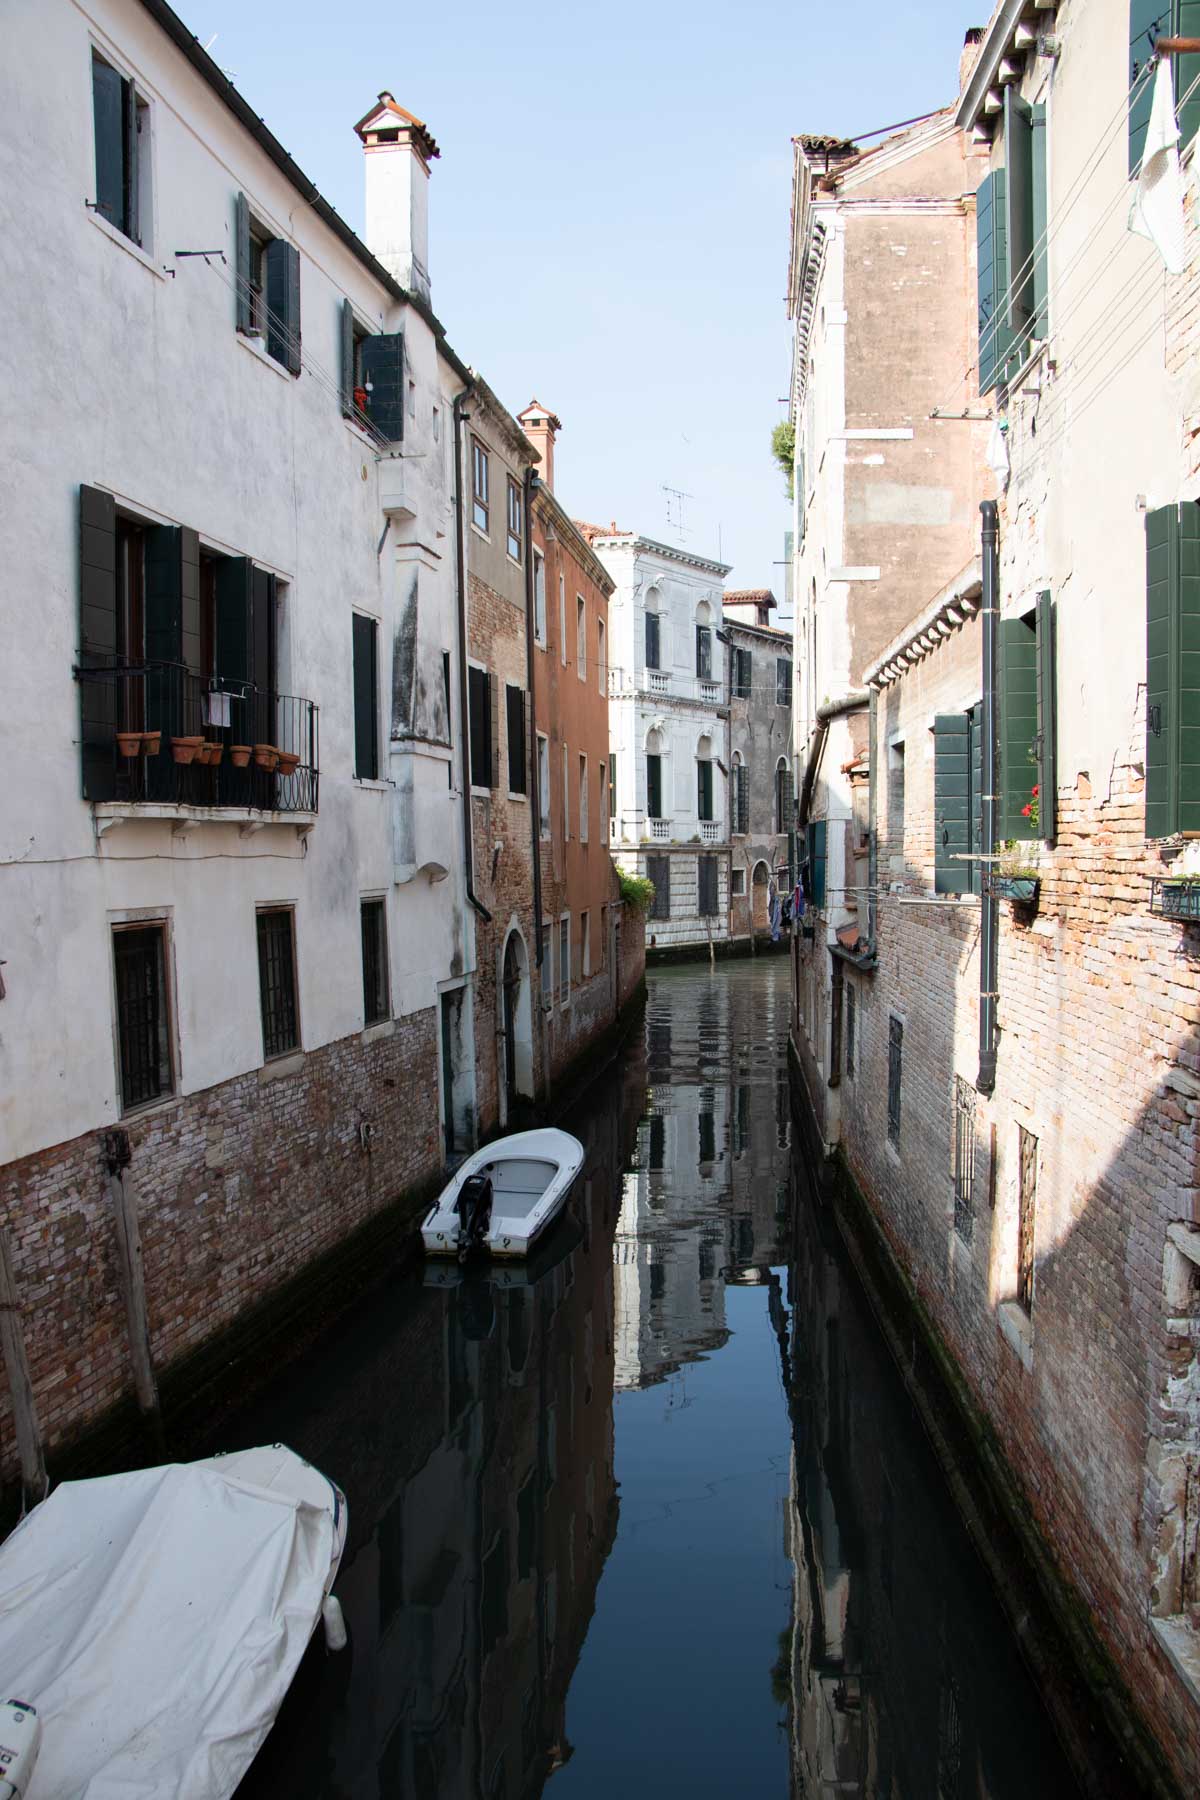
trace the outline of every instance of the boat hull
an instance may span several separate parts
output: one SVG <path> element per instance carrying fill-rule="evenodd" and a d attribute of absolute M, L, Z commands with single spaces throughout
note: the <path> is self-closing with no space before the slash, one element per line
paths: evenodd
<path fill-rule="evenodd" d="M 460 1220 L 455 1206 L 464 1183 L 475 1175 L 486 1175 L 494 1184 L 492 1211 L 487 1231 L 475 1248 L 481 1255 L 504 1260 L 523 1260 L 561 1212 L 583 1164 L 584 1152 L 577 1139 L 557 1129 L 548 1128 L 509 1135 L 476 1151 L 454 1175 L 422 1223 L 422 1241 L 427 1256 L 458 1259 L 460 1252 Z"/>

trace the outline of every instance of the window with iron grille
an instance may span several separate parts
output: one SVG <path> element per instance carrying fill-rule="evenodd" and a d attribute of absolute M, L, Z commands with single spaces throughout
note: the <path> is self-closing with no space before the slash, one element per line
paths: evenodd
<path fill-rule="evenodd" d="M 703 680 L 712 680 L 712 635 L 710 627 L 697 625 L 696 630 L 696 676 Z"/>
<path fill-rule="evenodd" d="M 775 818 L 775 831 L 781 834 L 788 830 L 791 822 L 792 806 L 792 783 L 791 772 L 785 760 L 781 758 L 776 769 Z"/>
<path fill-rule="evenodd" d="M 297 1047 L 299 1041 L 292 910 L 288 908 L 274 908 L 259 911 L 257 915 L 257 932 L 264 1056 L 267 1060 L 286 1054 Z"/>
<path fill-rule="evenodd" d="M 845 1064 L 847 1077 L 853 1077 L 855 1069 L 857 996 L 855 984 L 847 979 L 844 984 L 845 1044 Z"/>
<path fill-rule="evenodd" d="M 1034 1288 L 1034 1261 L 1038 1142 L 1037 1137 L 1019 1125 L 1018 1130 L 1019 1162 L 1018 1271 L 1018 1298 L 1026 1312 L 1031 1313 Z"/>
<path fill-rule="evenodd" d="M 698 890 L 699 902 L 698 909 L 700 917 L 716 915 L 718 908 L 718 858 L 714 855 L 705 855 L 698 858 Z"/>
<path fill-rule="evenodd" d="M 735 766 L 734 809 L 734 832 L 739 835 L 747 835 L 749 830 L 749 775 L 748 766 L 743 760 Z"/>
<path fill-rule="evenodd" d="M 560 1002 L 563 1007 L 568 1005 L 570 997 L 571 971 L 571 950 L 570 915 L 560 918 L 559 933 L 559 994 Z"/>
<path fill-rule="evenodd" d="M 735 648 L 733 652 L 733 697 L 750 699 L 752 687 L 752 658 L 750 650 Z"/>
<path fill-rule="evenodd" d="M 166 979 L 165 928 L 161 923 L 133 928 L 117 928 L 113 935 L 122 1107 L 128 1111 L 170 1093 L 173 1088 L 169 1011 Z"/>
<path fill-rule="evenodd" d="M 961 1077 L 955 1077 L 954 1214 L 955 1229 L 966 1244 L 972 1242 L 974 1218 L 975 1111 L 976 1095 L 975 1088 Z"/>
<path fill-rule="evenodd" d="M 792 666 L 789 659 L 776 658 L 776 699 L 779 706 L 790 707 L 792 703 Z"/>
<path fill-rule="evenodd" d="M 888 1105 L 888 1137 L 891 1143 L 898 1148 L 900 1140 L 903 1025 L 901 1020 L 891 1015 L 889 1020 Z"/>
<path fill-rule="evenodd" d="M 390 1012 L 385 900 L 381 897 L 362 901 L 361 908 L 362 957 L 365 1025 L 370 1026 L 387 1019 Z"/>
<path fill-rule="evenodd" d="M 666 856 L 648 856 L 646 860 L 646 876 L 653 884 L 654 892 L 649 909 L 649 917 L 653 919 L 666 920 L 670 918 L 670 858 Z"/>

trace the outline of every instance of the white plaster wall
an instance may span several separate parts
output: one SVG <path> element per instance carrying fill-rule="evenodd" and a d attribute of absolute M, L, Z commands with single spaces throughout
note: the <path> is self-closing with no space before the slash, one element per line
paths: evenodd
<path fill-rule="evenodd" d="M 440 685 L 442 648 L 456 656 L 449 444 L 454 379 L 424 322 L 398 305 L 322 223 L 132 0 L 97 0 L 89 18 L 68 0 L 16 0 L 7 10 L 0 88 L 0 287 L 9 305 L 0 351 L 1 528 L 11 700 L 0 726 L 7 791 L 0 821 L 0 903 L 7 998 L 0 1006 L 0 1160 L 22 1155 L 116 1118 L 118 1103 L 112 1021 L 110 917 L 141 907 L 171 918 L 180 1087 L 188 1093 L 262 1063 L 254 907 L 269 900 L 295 903 L 302 1043 L 310 1048 L 362 1028 L 359 895 L 388 893 L 394 1010 L 434 1005 L 438 978 L 464 963 L 457 769 L 448 791 L 444 759 L 420 779 L 442 786 L 446 882 L 393 885 L 396 795 L 388 779 L 369 787 L 352 781 L 351 611 L 358 607 L 381 621 L 381 714 L 387 729 L 397 558 L 419 561 L 428 622 L 422 641 Z M 90 807 L 79 798 L 77 493 L 81 482 L 105 488 L 143 518 L 195 526 L 205 547 L 248 556 L 287 582 L 279 687 L 321 706 L 320 817 L 306 844 L 285 824 L 243 840 L 236 824 L 201 823 L 182 841 L 167 821 L 123 823 L 97 844 Z M 392 534 L 381 554 L 380 467 L 369 440 L 341 418 L 337 390 L 342 295 L 373 328 L 405 329 L 411 385 L 404 472 L 417 522 Z M 83 204 L 94 192 L 90 56 L 94 40 L 149 99 L 154 202 L 146 256 L 103 227 Z M 295 380 L 236 335 L 232 285 L 234 197 L 241 188 L 258 216 L 300 247 L 304 372 Z M 178 249 L 224 250 L 226 262 L 177 259 Z"/>

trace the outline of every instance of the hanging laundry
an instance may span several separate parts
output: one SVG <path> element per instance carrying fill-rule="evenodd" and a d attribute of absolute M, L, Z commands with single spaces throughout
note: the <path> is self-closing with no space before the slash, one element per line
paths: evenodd
<path fill-rule="evenodd" d="M 1179 131 L 1176 119 L 1170 57 L 1164 56 L 1158 60 L 1150 119 L 1139 177 L 1128 220 L 1129 231 L 1150 239 L 1158 249 L 1168 273 L 1181 274 L 1185 265 L 1183 184 L 1179 156 Z"/>

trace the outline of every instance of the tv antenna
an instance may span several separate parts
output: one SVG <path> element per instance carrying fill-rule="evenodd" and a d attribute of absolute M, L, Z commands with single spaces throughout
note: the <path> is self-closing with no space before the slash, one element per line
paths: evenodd
<path fill-rule="evenodd" d="M 662 490 L 666 496 L 666 517 L 668 527 L 673 529 L 682 537 L 690 534 L 684 524 L 685 510 L 685 502 L 694 497 L 689 493 L 671 487 L 667 484 L 662 484 Z"/>

